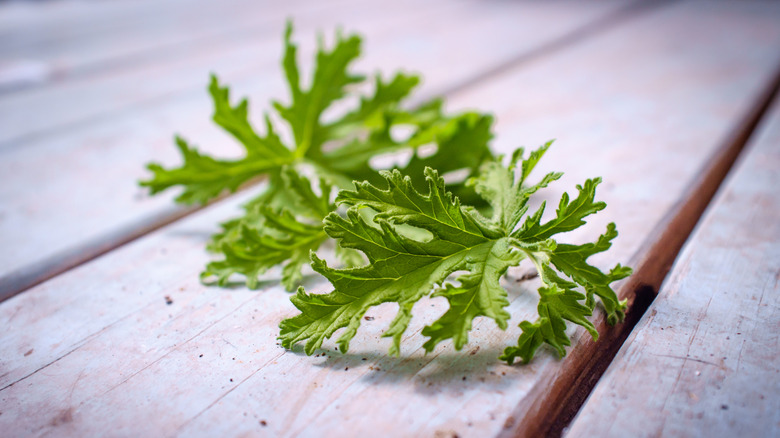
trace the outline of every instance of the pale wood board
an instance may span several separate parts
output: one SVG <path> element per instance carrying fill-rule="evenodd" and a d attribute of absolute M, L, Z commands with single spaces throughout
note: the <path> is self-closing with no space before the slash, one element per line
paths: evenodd
<path fill-rule="evenodd" d="M 93 73 L 97 70 L 115 69 L 130 63 L 161 61 L 161 56 L 180 56 L 205 45 L 219 44 L 225 46 L 247 34 L 258 34 L 271 31 L 267 26 L 284 20 L 287 16 L 321 13 L 339 9 L 346 13 L 348 8 L 360 8 L 360 3 L 353 0 L 322 2 L 303 0 L 280 2 L 265 0 L 226 0 L 218 2 L 198 0 L 186 1 L 156 0 L 93 2 L 67 0 L 42 4 L 13 2 L 0 5 L 0 56 L 5 62 L 34 61 L 50 67 L 51 75 L 39 85 L 66 80 L 79 75 Z"/>
<path fill-rule="evenodd" d="M 253 13 L 240 13 L 257 5 L 272 17 L 286 10 L 290 12 L 307 4 L 304 0 L 281 2 L 230 0 L 218 2 L 198 1 L 154 0 L 98 2 L 69 0 L 54 2 L 5 2 L 0 7 L 0 94 L 63 81 L 72 77 L 103 70 L 121 68 L 142 59 L 181 54 L 194 46 L 211 43 L 248 30 L 246 22 L 262 23 Z M 328 2 L 327 7 L 337 2 Z"/>
<path fill-rule="evenodd" d="M 278 35 L 262 42 L 262 48 L 250 41 L 239 44 L 235 51 L 212 51 L 185 64 L 171 61 L 157 78 L 154 65 L 141 68 L 142 73 L 127 72 L 123 77 L 83 84 L 93 102 L 82 102 L 96 111 L 109 113 L 111 106 L 98 98 L 112 95 L 125 106 L 136 96 L 126 90 L 151 75 L 148 93 L 156 93 L 152 102 L 68 129 L 53 132 L 0 151 L 0 188 L 0 239 L 5 250 L 0 253 L 0 295 L 18 290 L 31 280 L 82 260 L 131 236 L 175 217 L 183 211 L 172 207 L 173 191 L 151 199 L 134 182 L 148 176 L 143 164 L 158 160 L 171 166 L 180 160 L 171 138 L 176 131 L 206 151 L 226 157 L 235 155 L 241 148 L 209 121 L 212 110 L 205 88 L 209 69 L 217 70 L 222 80 L 232 85 L 234 98 L 245 95 L 251 97 L 251 118 L 258 123 L 272 98 L 284 99 L 287 93 L 280 70 L 281 21 Z M 296 39 L 301 42 L 301 62 L 309 68 L 315 28 L 330 20 L 348 20 L 366 36 L 365 58 L 356 69 L 370 73 L 378 68 L 388 73 L 401 68 L 425 73 L 421 94 L 429 96 L 469 82 L 491 68 L 505 64 L 567 34 L 614 12 L 621 4 L 610 2 L 579 6 L 564 2 L 555 6 L 498 3 L 486 8 L 470 1 L 451 8 L 418 8 L 413 12 L 396 10 L 388 3 L 385 9 L 344 15 L 322 15 L 300 23 Z M 78 93 L 70 93 L 66 101 L 78 100 Z"/>
<path fill-rule="evenodd" d="M 122 33 L 132 28 L 136 30 L 150 29 L 160 21 L 173 21 L 180 14 L 190 14 L 189 18 L 202 19 L 206 17 L 197 17 L 197 10 L 203 10 L 208 14 L 230 13 L 229 9 L 247 0 L 225 0 L 216 6 L 207 0 L 118 0 L 107 2 L 97 0 L 63 0 L 38 4 L 26 2 L 4 2 L 0 7 L 0 35 L 13 40 L 8 43 L 7 47 L 42 47 L 49 44 L 66 43 L 71 39 L 86 38 L 105 33 L 107 28 L 112 29 L 117 33 Z"/>
<path fill-rule="evenodd" d="M 780 193 L 780 102 L 776 102 L 773 112 L 769 114 L 690 238 L 660 293 L 630 336 L 571 426 L 568 437 L 645 437 L 668 436 L 709 437 L 778 437 L 780 433 L 780 249 Z"/>
<path fill-rule="evenodd" d="M 403 7 L 412 5 L 409 0 L 403 0 L 397 4 L 383 1 L 373 3 L 371 7 L 358 7 L 354 4 L 339 2 L 328 8 L 307 8 L 303 6 L 282 8 L 265 5 L 241 8 L 243 18 L 254 31 L 211 43 L 194 40 L 189 48 L 180 48 L 174 56 L 149 60 L 140 59 L 121 68 L 105 71 L 95 75 L 87 75 L 41 87 L 25 89 L 4 95 L 0 101 L 0 148 L 19 147 L 33 138 L 60 133 L 69 127 L 89 122 L 96 118 L 114 117 L 122 110 L 145 104 L 156 104 L 187 92 L 200 91 L 209 73 L 215 71 L 227 77 L 241 71 L 245 77 L 279 64 L 281 38 L 287 17 L 293 18 L 300 28 L 298 38 L 315 42 L 315 30 L 327 29 L 330 38 L 337 25 L 345 23 L 361 23 L 367 30 L 376 27 L 374 34 L 391 29 L 403 29 L 405 24 L 431 14 L 442 14 L 446 17 L 446 11 L 459 8 L 460 3 L 442 4 L 436 1 L 426 2 L 423 6 L 408 10 Z M 192 31 L 186 28 L 178 30 L 181 35 Z M 102 40 L 98 36 L 90 40 Z"/>
<path fill-rule="evenodd" d="M 214 222 L 234 213 L 240 197 L 222 202 L 0 304 L 0 318 L 10 329 L 0 340 L 0 427 L 13 433 L 69 435 L 100 434 L 262 435 L 430 435 L 456 432 L 462 436 L 487 436 L 523 418 L 510 418 L 514 407 L 555 380 L 572 357 L 559 362 L 545 349 L 531 365 L 510 367 L 498 364 L 496 354 L 518 336 L 515 326 L 503 334 L 490 322 L 478 321 L 466 351 L 458 354 L 444 344 L 428 357 L 422 355 L 419 329 L 446 308 L 440 299 L 421 303 L 403 345 L 402 359 L 385 358 L 386 341 L 376 339 L 394 314 L 393 305 L 372 309 L 348 355 L 313 358 L 272 347 L 280 319 L 295 313 L 284 292 L 272 285 L 262 292 L 209 289 L 197 284 L 196 275 L 206 257 L 200 249 Z M 587 229 L 570 236 L 575 241 L 594 237 L 609 220 L 617 221 L 622 234 L 609 254 L 597 260 L 600 267 L 629 259 L 641 260 L 649 244 L 643 239 L 663 223 L 703 164 L 707 162 L 771 77 L 780 35 L 776 25 L 780 10 L 772 4 L 685 4 L 657 10 L 525 68 L 508 70 L 484 84 L 454 96 L 453 107 L 489 105 L 499 118 L 498 143 L 504 151 L 522 142 L 563 134 L 544 166 L 568 172 L 553 192 L 570 188 L 585 177 L 601 174 L 607 180 L 599 195 L 610 208 L 594 218 Z M 513 270 L 508 278 L 514 322 L 533 316 L 533 282 L 519 284 L 513 280 L 523 270 Z M 327 285 L 313 283 L 310 290 L 327 291 Z M 542 196 L 553 203 L 556 193 Z M 174 301 L 166 307 L 166 294 Z"/>
<path fill-rule="evenodd" d="M 85 122 L 75 130 L 50 133 L 36 140 L 23 141 L 7 150 L 0 151 L 3 185 L 0 206 L 2 219 L 0 237 L 7 250 L 0 254 L 5 265 L 0 274 L 0 296 L 22 288 L 29 280 L 58 267 L 65 261 L 109 247 L 138 232 L 182 214 L 182 210 L 173 207 L 170 194 L 150 200 L 135 183 L 147 175 L 144 164 L 153 160 L 174 163 L 179 160 L 171 139 L 178 128 L 205 146 L 204 150 L 230 156 L 240 149 L 233 140 L 216 128 L 210 120 L 212 109 L 206 89 L 209 69 L 214 67 L 224 81 L 230 81 L 238 73 L 257 76 L 250 87 L 236 87 L 234 100 L 251 89 L 253 97 L 266 101 L 286 94 L 279 66 L 283 20 L 274 24 L 278 31 L 274 37 L 246 43 L 237 57 L 231 52 L 208 51 L 209 57 L 195 57 L 194 62 L 183 66 L 176 62 L 141 69 L 142 75 L 132 74 L 93 88 L 87 79 L 82 88 L 91 98 L 79 99 L 79 89 L 72 92 L 63 100 L 45 90 L 34 91 L 43 94 L 42 107 L 50 106 L 50 114 L 68 114 L 62 105 L 71 106 L 73 101 L 80 101 L 96 111 L 107 112 L 113 107 L 102 99 L 113 94 L 121 100 L 123 96 L 134 96 L 128 89 L 151 76 L 152 87 L 145 91 L 153 97 L 152 102 L 128 114 Z M 377 9 L 371 20 L 357 15 L 377 39 L 418 19 L 418 15 Z M 297 36 L 311 42 L 315 40 L 314 26 L 339 19 L 339 15 L 325 14 L 307 22 Z M 182 81 L 181 75 L 190 80 L 188 93 L 177 97 Z M 306 57 L 314 47 L 310 43 L 304 53 Z M 263 115 L 258 111 L 253 114 L 255 121 Z M 11 97 L 24 98 L 27 94 L 22 93 Z M 346 14 L 340 18 L 349 19 L 355 15 Z M 8 105 L 8 113 L 13 112 L 14 105 Z M 29 192 L 37 193 L 33 198 L 24 194 Z M 22 111 L 21 118 L 33 114 Z M 308 58 L 304 58 L 304 66 L 309 66 Z M 197 75 L 189 74 L 192 69 L 197 70 Z M 29 107 L 29 100 L 21 106 Z"/>

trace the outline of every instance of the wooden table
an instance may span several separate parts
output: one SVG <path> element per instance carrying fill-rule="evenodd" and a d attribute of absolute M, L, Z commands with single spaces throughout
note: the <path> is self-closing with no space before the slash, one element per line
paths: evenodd
<path fill-rule="evenodd" d="M 0 299 L 0 436 L 556 436 L 780 436 L 780 146 L 780 4 L 762 1 L 556 2 L 484 1 L 354 1 L 151 0 L 100 2 L 61 1 L 0 4 Z M 494 150 L 501 152 L 558 138 L 541 169 L 567 173 L 544 198 L 552 200 L 589 176 L 605 178 L 599 197 L 610 205 L 570 239 L 591 240 L 609 222 L 617 222 L 621 233 L 611 251 L 596 261 L 602 267 L 628 262 L 636 272 L 618 287 L 631 306 L 624 324 L 609 326 L 600 312 L 593 317 L 601 339 L 595 343 L 580 329 L 570 331 L 574 345 L 563 360 L 544 347 L 530 364 L 506 366 L 495 357 L 519 335 L 518 321 L 535 316 L 533 296 L 538 280 L 520 281 L 522 266 L 506 275 L 513 323 L 505 334 L 490 321 L 477 320 L 466 350 L 457 353 L 447 342 L 425 356 L 419 330 L 447 308 L 440 298 L 420 303 L 399 358 L 386 357 L 387 339 L 379 338 L 396 310 L 388 304 L 373 309 L 344 356 L 329 342 L 317 358 L 277 346 L 278 321 L 295 313 L 288 294 L 275 282 L 260 291 L 206 287 L 197 278 L 208 257 L 202 246 L 218 222 L 235 215 L 262 183 L 199 209 L 173 206 L 173 192 L 152 198 L 135 185 L 149 160 L 177 163 L 172 134 L 182 132 L 211 154 L 236 154 L 236 145 L 209 121 L 211 110 L 205 88 L 211 70 L 259 108 L 286 94 L 278 64 L 284 18 L 293 16 L 306 61 L 318 29 L 328 31 L 340 24 L 366 36 L 361 71 L 406 69 L 424 74 L 423 97 L 444 94 L 451 109 L 476 108 L 496 115 Z"/>

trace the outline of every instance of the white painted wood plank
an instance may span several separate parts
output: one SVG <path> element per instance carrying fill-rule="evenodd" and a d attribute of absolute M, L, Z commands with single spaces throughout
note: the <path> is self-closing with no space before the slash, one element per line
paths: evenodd
<path fill-rule="evenodd" d="M 89 75 L 39 88 L 25 90 L 0 97 L 0 148 L 20 146 L 32 137 L 56 134 L 63 129 L 101 117 L 114 117 L 119 111 L 146 103 L 153 105 L 183 93 L 200 91 L 204 76 L 215 70 L 221 74 L 246 78 L 257 74 L 258 70 L 278 64 L 279 38 L 287 15 L 294 18 L 304 37 L 313 29 L 332 29 L 339 25 L 366 33 L 370 49 L 372 29 L 380 17 L 390 22 L 394 17 L 411 21 L 424 19 L 430 27 L 452 33 L 455 29 L 449 24 L 457 22 L 465 26 L 457 40 L 450 41 L 453 48 L 460 44 L 465 51 L 476 45 L 485 56 L 517 55 L 519 50 L 529 50 L 605 15 L 621 6 L 620 2 L 610 1 L 566 9 L 567 4 L 540 5 L 516 3 L 482 5 L 473 1 L 452 3 L 426 2 L 420 6 L 407 0 L 403 2 L 375 2 L 358 7 L 349 3 L 339 3 L 325 10 L 310 8 L 265 10 L 261 8 L 248 8 L 243 15 L 243 20 L 255 20 L 254 32 L 239 33 L 234 39 L 224 39 L 213 42 L 202 41 L 194 47 L 179 50 L 163 59 L 138 60 L 121 68 L 94 76 Z M 396 28 L 397 46 L 405 45 L 406 51 L 429 52 L 439 48 L 406 32 L 404 28 Z M 480 37 L 475 31 L 512 36 L 517 40 L 506 45 L 507 39 Z M 444 59 L 455 66 L 462 65 L 471 58 L 452 55 Z M 470 64 L 479 66 L 479 57 L 471 60 Z M 460 10 L 460 15 L 452 16 L 452 10 Z M 484 24 L 492 19 L 494 27 Z M 532 25 L 534 31 L 521 29 Z M 519 17 L 519 23 L 509 20 Z M 102 41 L 99 36 L 90 40 Z M 485 41 L 496 42 L 486 46 Z"/>
<path fill-rule="evenodd" d="M 617 356 L 572 424 L 568 437 L 668 436 L 709 437 L 776 437 L 780 435 L 780 286 L 780 192 L 780 101 L 768 116 L 692 235 L 660 293 Z"/>
<path fill-rule="evenodd" d="M 214 29 L 225 25 L 224 20 L 241 20 L 242 11 L 253 15 L 258 8 L 274 14 L 285 9 L 292 10 L 316 6 L 305 0 L 295 0 L 286 5 L 263 0 L 227 0 L 217 3 L 205 0 L 122 0 L 109 2 L 64 0 L 55 2 L 11 2 L 0 5 L 0 35 L 4 40 L 0 48 L 0 54 L 7 57 L 22 56 L 35 56 L 42 60 L 53 62 L 61 61 L 77 64 L 74 59 L 85 55 L 77 53 L 79 48 L 88 53 L 106 50 L 101 44 L 129 44 L 132 37 L 136 36 L 142 42 L 149 36 L 158 36 L 163 44 L 178 32 L 180 37 L 197 36 L 199 31 Z M 89 41 L 100 36 L 104 41 Z M 207 28 L 196 31 L 194 27 Z M 140 35 L 145 31 L 152 35 Z"/>
<path fill-rule="evenodd" d="M 210 122 L 211 106 L 204 87 L 209 69 L 215 69 L 227 83 L 234 85 L 234 97 L 248 95 L 252 102 L 251 117 L 258 121 L 271 98 L 283 98 L 287 93 L 278 64 L 281 45 L 278 36 L 260 47 L 244 44 L 240 50 L 216 53 L 197 59 L 195 64 L 169 66 L 145 89 L 154 102 L 83 125 L 45 135 L 0 151 L 0 180 L 8 183 L 0 184 L 0 244 L 8 250 L 0 252 L 0 283 L 15 283 L 14 278 L 37 275 L 46 260 L 50 266 L 84 256 L 173 215 L 170 193 L 150 200 L 134 183 L 146 175 L 143 165 L 151 160 L 174 164 L 179 160 L 171 138 L 176 131 L 208 151 L 228 156 L 238 151 L 236 144 Z M 485 8 L 475 3 L 445 10 L 419 9 L 415 12 L 376 9 L 376 15 L 355 15 L 355 28 L 366 35 L 366 57 L 359 67 L 363 71 L 406 69 L 426 74 L 422 92 L 428 96 L 465 83 L 489 69 L 535 51 L 539 47 L 612 13 L 620 4 L 607 2 L 598 7 L 568 3 L 556 5 L 500 3 Z M 140 97 L 122 90 L 148 76 L 155 77 L 153 70 L 145 69 L 99 84 L 100 94 L 90 94 L 94 109 L 99 96 L 110 96 L 123 104 Z M 318 21 L 345 17 L 316 17 L 298 33 L 297 40 L 302 41 L 302 59 L 307 65 L 314 35 L 312 29 Z M 189 80 L 190 91 L 179 88 Z M 111 113 L 105 103 L 100 111 Z M 41 97 L 42 112 L 47 98 Z"/>
<path fill-rule="evenodd" d="M 172 44 L 190 42 L 209 35 L 216 36 L 230 31 L 245 30 L 250 24 L 261 25 L 265 17 L 257 15 L 258 11 L 275 16 L 308 8 L 329 9 L 341 7 L 346 1 L 335 1 L 319 7 L 309 0 L 297 0 L 286 2 L 276 2 L 265 0 L 227 0 L 216 2 L 205 0 L 124 0 L 105 2 L 64 0 L 56 2 L 11 2 L 0 5 L 0 57 L 7 59 L 33 59 L 53 65 L 61 77 L 86 66 L 145 51 L 151 52 Z"/>
<path fill-rule="evenodd" d="M 219 7 L 210 5 L 208 0 L 117 0 L 109 2 L 90 0 L 61 0 L 54 2 L 35 3 L 31 2 L 4 2 L 0 7 L 0 35 L 7 36 L 17 35 L 24 32 L 28 33 L 26 37 L 9 45 L 28 45 L 30 41 L 41 42 L 53 42 L 64 34 L 70 37 L 82 34 L 93 35 L 98 32 L 104 32 L 106 27 L 112 27 L 116 20 L 123 18 L 128 20 L 122 24 L 135 26 L 162 19 L 168 19 L 188 6 L 192 9 L 212 7 L 211 12 Z M 225 0 L 222 7 L 231 7 L 244 0 Z M 54 33 L 40 32 L 47 30 Z"/>
<path fill-rule="evenodd" d="M 261 32 L 266 22 L 279 21 L 301 9 L 323 10 L 338 8 L 343 2 L 314 3 L 302 0 L 283 2 L 236 0 L 214 2 L 199 0 L 184 1 L 168 0 L 153 0 L 98 2 L 71 1 L 53 2 L 13 2 L 0 5 L 0 69 L 0 93 L 67 80 L 74 76 L 119 69 L 135 65 L 140 61 L 163 61 L 167 58 L 185 55 L 202 46 L 228 43 L 248 31 Z"/>
<path fill-rule="evenodd" d="M 213 110 L 205 86 L 210 70 L 216 70 L 224 81 L 250 76 L 252 80 L 249 86 L 238 85 L 234 92 L 235 98 L 250 93 L 254 102 L 268 103 L 271 98 L 282 98 L 287 93 L 279 66 L 282 47 L 280 37 L 284 23 L 280 20 L 274 26 L 278 31 L 272 40 L 249 41 L 238 53 L 209 52 L 209 56 L 194 58 L 194 62 L 158 69 L 149 66 L 113 81 L 106 81 L 94 91 L 88 80 L 81 90 L 91 96 L 93 111 L 101 96 L 123 101 L 119 105 L 140 97 L 126 91 L 129 85 L 143 82 L 146 77 L 156 77 L 142 95 L 152 96 L 153 103 L 128 114 L 111 117 L 79 127 L 72 132 L 47 135 L 0 152 L 3 183 L 0 206 L 3 221 L 0 225 L 0 238 L 9 250 L 0 254 L 5 266 L 0 272 L 1 289 L 14 289 L 18 277 L 22 279 L 66 259 L 119 240 L 179 212 L 172 204 L 171 195 L 149 199 L 137 185 L 137 180 L 148 176 L 144 164 L 154 160 L 173 162 L 179 160 L 171 139 L 177 129 L 200 144 L 208 151 L 221 151 L 226 157 L 240 149 L 235 142 L 214 126 L 210 119 Z M 370 29 L 370 37 L 387 40 L 393 31 L 404 28 L 420 16 L 401 11 L 393 12 L 386 7 L 376 9 L 374 14 L 352 16 Z M 314 27 L 339 18 L 336 14 L 310 18 L 298 32 L 298 38 L 307 41 L 303 61 L 306 67 L 315 38 Z M 257 120 L 267 108 L 258 105 L 252 115 Z M 78 90 L 70 90 L 69 99 L 77 99 Z M 64 108 L 55 109 L 49 114 L 68 113 Z M 182 85 L 191 87 L 181 97 Z M 42 106 L 51 96 L 44 94 Z M 23 237 L 15 230 L 26 230 Z M 24 193 L 37 193 L 32 198 Z M 111 108 L 104 104 L 102 112 Z"/>
<path fill-rule="evenodd" d="M 215 221 L 234 213 L 239 197 L 214 206 L 0 304 L 0 319 L 9 330 L 0 338 L 0 429 L 13 432 L 73 436 L 99 433 L 205 435 L 275 434 L 284 435 L 433 435 L 438 432 L 482 437 L 500 432 L 519 403 L 549 386 L 573 357 L 558 362 L 544 351 L 530 366 L 502 366 L 495 359 L 499 351 L 516 339 L 517 328 L 500 333 L 491 322 L 478 321 L 466 352 L 456 354 L 448 344 L 423 357 L 419 329 L 445 309 L 440 299 L 420 303 L 400 360 L 385 357 L 386 340 L 376 340 L 394 312 L 391 305 L 374 309 L 354 340 L 350 354 L 311 358 L 272 346 L 280 319 L 295 313 L 285 294 L 273 284 L 263 292 L 206 288 L 197 284 L 196 274 L 207 257 L 199 250 Z M 775 26 L 780 10 L 774 5 L 715 4 L 707 11 L 695 2 L 662 9 L 523 69 L 511 70 L 481 86 L 455 96 L 454 106 L 485 105 L 495 109 L 499 122 L 498 139 L 504 150 L 538 136 L 564 135 L 546 159 L 545 167 L 568 172 L 556 190 L 569 189 L 583 178 L 601 174 L 607 182 L 599 194 L 610 206 L 572 239 L 592 238 L 608 221 L 617 220 L 622 235 L 600 264 L 643 259 L 648 246 L 645 236 L 665 222 L 697 173 L 767 82 L 777 58 L 780 30 Z M 514 323 L 529 316 L 533 283 L 516 283 L 509 277 Z M 311 290 L 326 290 L 327 286 L 313 282 Z M 165 305 L 166 294 L 174 303 Z"/>
<path fill-rule="evenodd" d="M 457 6 L 444 7 L 436 1 L 410 10 L 404 9 L 413 5 L 408 0 L 399 2 L 375 2 L 369 7 L 341 1 L 330 7 L 309 7 L 293 2 L 286 8 L 264 5 L 240 8 L 242 19 L 236 24 L 237 30 L 251 26 L 252 32 L 239 32 L 232 38 L 226 38 L 215 41 L 193 41 L 194 47 L 185 47 L 162 59 L 139 59 L 120 68 L 93 75 L 85 75 L 71 80 L 0 96 L 0 148 L 20 147 L 28 143 L 30 138 L 60 134 L 63 129 L 70 126 L 92 122 L 96 118 L 115 117 L 119 111 L 145 104 L 152 106 L 183 93 L 201 91 L 204 78 L 214 71 L 227 75 L 242 73 L 243 77 L 276 67 L 279 63 L 280 38 L 287 18 L 292 16 L 300 28 L 299 36 L 312 40 L 315 29 L 330 30 L 343 23 L 362 23 L 364 28 L 385 27 L 416 20 L 421 16 L 444 12 Z M 196 28 L 178 29 L 183 38 L 198 39 Z M 102 36 L 98 35 L 88 39 L 100 41 Z M 145 31 L 139 28 L 137 32 L 143 35 Z M 143 37 L 134 37 L 135 42 Z"/>

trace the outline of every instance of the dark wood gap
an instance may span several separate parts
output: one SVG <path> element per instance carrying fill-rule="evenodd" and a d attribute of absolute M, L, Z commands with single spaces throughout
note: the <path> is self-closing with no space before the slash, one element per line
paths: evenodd
<path fill-rule="evenodd" d="M 53 256 L 35 265 L 22 268 L 0 279 L 0 302 L 109 252 L 200 210 L 206 206 L 190 207 L 173 206 L 166 210 L 140 221 L 135 225 L 130 225 Z M 414 101 L 418 103 L 428 100 L 438 95 L 450 96 L 466 90 L 507 71 L 569 47 L 585 39 L 609 30 L 616 25 L 657 7 L 675 2 L 677 0 L 662 0 L 647 2 L 638 0 L 592 22 L 559 37 L 529 52 L 525 52 L 505 62 L 492 66 L 453 86 L 426 93 Z M 242 190 L 250 188 L 264 179 L 260 178 L 243 186 Z M 231 195 L 226 193 L 217 200 L 206 205 L 210 205 Z"/>
<path fill-rule="evenodd" d="M 594 321 L 600 336 L 596 343 L 588 336 L 583 336 L 581 341 L 562 362 L 559 373 L 542 380 L 513 412 L 510 418 L 523 419 L 506 425 L 499 437 L 561 437 L 637 323 L 652 303 L 684 244 L 690 235 L 778 93 L 780 86 L 780 66 L 777 66 L 767 85 L 758 95 L 750 109 L 740 119 L 711 157 L 688 185 L 688 190 L 647 238 L 641 248 L 650 248 L 631 259 L 630 266 L 636 267 L 635 273 L 620 287 L 619 296 L 628 300 L 629 308 L 624 322 L 613 326 L 607 324 L 603 314 Z"/>

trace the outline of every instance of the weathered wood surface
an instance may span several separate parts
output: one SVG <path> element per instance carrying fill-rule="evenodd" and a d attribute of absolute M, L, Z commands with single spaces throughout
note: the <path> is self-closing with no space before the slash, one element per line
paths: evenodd
<path fill-rule="evenodd" d="M 11 148 L 48 134 L 60 134 L 70 128 L 92 121 L 96 118 L 110 118 L 141 105 L 151 105 L 202 91 L 211 71 L 215 71 L 226 78 L 245 77 L 263 72 L 272 74 L 279 63 L 280 41 L 287 15 L 295 16 L 300 29 L 298 38 L 314 42 L 316 28 L 333 29 L 343 21 L 362 23 L 376 35 L 402 29 L 419 19 L 437 13 L 447 17 L 446 11 L 457 7 L 447 7 L 434 1 L 429 6 L 416 8 L 411 12 L 405 12 L 406 1 L 397 7 L 385 2 L 378 3 L 372 8 L 357 8 L 355 3 L 340 7 L 338 3 L 322 10 L 301 8 L 300 12 L 292 8 L 250 7 L 234 10 L 233 15 L 244 15 L 243 21 L 253 17 L 256 32 L 234 40 L 226 39 L 208 43 L 194 39 L 189 48 L 178 49 L 175 56 L 169 56 L 164 59 L 140 59 L 128 66 L 103 72 L 98 76 L 86 75 L 65 81 L 55 82 L 47 86 L 24 90 L 6 95 L 0 103 L 0 114 L 4 115 L 0 124 L 0 148 Z M 13 111 L 21 107 L 27 108 L 26 112 Z"/>
<path fill-rule="evenodd" d="M 233 80 L 256 76 L 261 69 L 274 74 L 285 15 L 293 16 L 301 29 L 298 40 L 305 42 L 314 41 L 314 29 L 326 29 L 330 38 L 332 29 L 341 24 L 366 34 L 373 58 L 387 61 L 378 63 L 372 62 L 369 67 L 383 67 L 405 59 L 393 59 L 394 53 L 387 53 L 387 39 L 392 42 L 391 49 L 404 48 L 403 53 L 429 53 L 445 45 L 454 53 L 441 59 L 454 70 L 468 59 L 472 68 L 484 69 L 496 62 L 495 58 L 518 56 L 518 50 L 528 50 L 569 32 L 623 5 L 614 1 L 572 8 L 569 12 L 561 6 L 530 6 L 514 3 L 481 5 L 477 2 L 375 2 L 368 7 L 352 0 L 351 4 L 337 4 L 323 10 L 280 8 L 267 15 L 262 7 L 254 7 L 245 12 L 243 20 L 254 17 L 255 33 L 208 43 L 195 38 L 188 49 L 182 49 L 164 59 L 137 60 L 133 65 L 108 71 L 96 77 L 89 75 L 9 94 L 0 103 L 0 148 L 11 147 L 24 139 L 37 137 L 81 123 L 86 119 L 113 115 L 122 109 L 181 94 L 185 90 L 200 90 L 208 73 L 215 70 Z M 377 47 L 372 45 L 372 36 L 389 33 L 394 37 L 378 41 Z M 414 56 L 406 68 L 419 68 Z M 480 47 L 471 60 L 467 50 Z M 422 42 L 415 37 L 422 31 L 426 37 Z M 24 106 L 29 112 L 12 111 Z M 453 22 L 462 23 L 462 27 L 451 26 Z M 71 107 L 69 111 L 62 111 L 62 107 Z M 80 105 L 72 105 L 77 98 Z M 438 36 L 436 30 L 445 32 Z M 555 26 L 548 25 L 555 19 Z"/>
<path fill-rule="evenodd" d="M 278 2 L 263 0 L 228 0 L 217 2 L 198 0 L 188 1 L 120 0 L 109 2 L 49 2 L 44 5 L 26 2 L 5 3 L 0 10 L 0 57 L 10 64 L 22 61 L 33 61 L 45 67 L 50 74 L 41 81 L 17 85 L 36 86 L 65 81 L 78 77 L 135 65 L 189 55 L 200 47 L 218 45 L 227 46 L 249 36 L 275 32 L 276 27 L 289 16 L 306 16 L 314 14 L 328 14 L 336 8 L 347 14 L 350 9 L 358 9 L 359 3 L 349 0 L 324 3 L 305 0 Z"/>
<path fill-rule="evenodd" d="M 279 69 L 281 20 L 272 25 L 277 32 L 224 47 L 206 47 L 203 54 L 163 63 L 151 63 L 98 78 L 85 78 L 76 86 L 73 81 L 64 84 L 60 94 L 51 92 L 51 86 L 13 94 L 0 100 L 0 123 L 9 123 L 0 131 L 13 136 L 30 130 L 34 119 L 46 124 L 43 113 L 59 117 L 71 117 L 83 107 L 108 116 L 95 119 L 81 114 L 81 121 L 67 129 L 54 129 L 0 150 L 0 242 L 5 249 L 0 254 L 0 299 L 176 218 L 188 211 L 172 206 L 172 192 L 151 199 L 135 185 L 137 180 L 148 175 L 143 164 L 153 160 L 174 165 L 179 159 L 171 138 L 174 132 L 180 132 L 204 150 L 227 157 L 240 150 L 234 141 L 210 122 L 211 106 L 205 88 L 210 68 L 216 70 L 224 81 L 234 86 L 234 97 L 249 95 L 252 101 L 252 118 L 258 121 L 271 98 L 284 98 L 287 92 Z M 339 9 L 297 21 L 304 65 L 308 65 L 317 26 L 329 27 L 340 21 L 366 35 L 366 56 L 360 66 L 361 71 L 384 70 L 389 73 L 401 67 L 425 73 L 422 93 L 428 96 L 466 85 L 485 73 L 534 53 L 539 49 L 598 22 L 598 30 L 605 29 L 609 18 L 624 6 L 620 3 L 531 5 L 500 2 L 486 7 L 474 2 L 454 3 L 443 9 L 432 5 L 408 11 L 391 2 L 378 4 L 373 11 L 360 9 L 342 14 Z M 14 115 L 20 118 L 18 127 L 5 119 Z M 63 111 L 63 105 L 70 106 L 79 101 L 76 111 Z M 146 99 L 146 104 L 132 106 L 140 100 Z M 15 111 L 22 106 L 30 111 Z"/>
<path fill-rule="evenodd" d="M 775 107 L 731 173 L 688 242 L 659 295 L 637 326 L 573 423 L 567 437 L 646 437 L 669 436 L 710 437 L 780 437 L 780 246 L 780 171 L 780 100 Z"/>
<path fill-rule="evenodd" d="M 241 195 L 212 206 L 0 304 L 0 320 L 9 330 L 0 339 L 0 429 L 12 434 L 63 435 L 113 434 L 136 435 L 363 435 L 380 431 L 384 435 L 492 435 L 545 415 L 540 409 L 515 412 L 516 406 L 533 406 L 588 357 L 574 354 L 559 362 L 546 350 L 528 367 L 499 365 L 495 356 L 519 334 L 514 326 L 504 334 L 490 322 L 478 321 L 466 351 L 458 354 L 445 344 L 428 356 L 422 355 L 420 327 L 445 310 L 440 298 L 420 303 L 399 359 L 385 357 L 386 342 L 377 338 L 395 311 L 391 305 L 372 310 L 346 356 L 331 352 L 314 359 L 273 346 L 279 320 L 295 313 L 284 292 L 270 280 L 264 292 L 207 288 L 197 284 L 196 275 L 206 258 L 200 247 L 215 222 L 234 213 Z M 609 254 L 598 261 L 604 266 L 629 259 L 643 267 L 658 230 L 669 228 L 689 193 L 689 187 L 724 148 L 723 142 L 750 111 L 773 76 L 778 57 L 780 7 L 772 4 L 693 3 L 653 10 L 607 32 L 520 69 L 510 69 L 453 96 L 453 107 L 475 106 L 493 109 L 498 118 L 497 143 L 502 150 L 559 136 L 544 166 L 568 172 L 556 190 L 570 189 L 587 176 L 602 175 L 606 182 L 599 195 L 610 206 L 571 240 L 591 238 L 610 221 L 617 221 L 622 234 Z M 508 278 L 514 323 L 532 316 L 534 282 L 516 283 L 517 269 Z M 308 286 L 315 291 L 328 290 L 320 281 Z M 574 344 L 585 344 L 577 330 Z M 555 192 L 543 197 L 554 202 Z"/>

